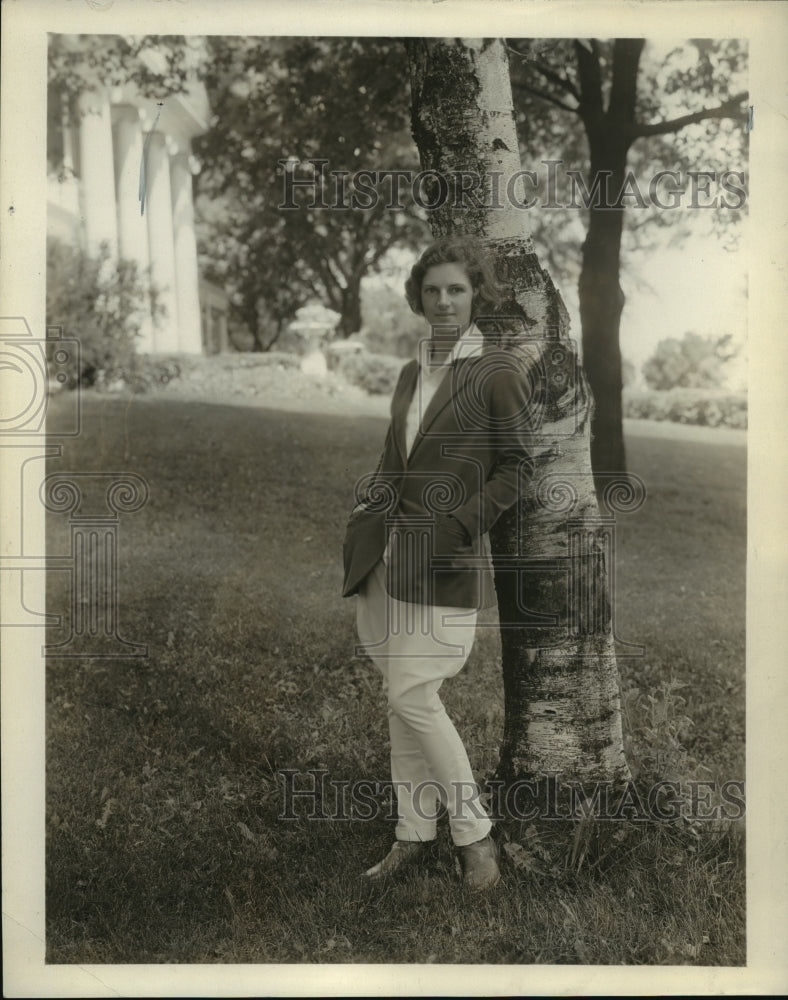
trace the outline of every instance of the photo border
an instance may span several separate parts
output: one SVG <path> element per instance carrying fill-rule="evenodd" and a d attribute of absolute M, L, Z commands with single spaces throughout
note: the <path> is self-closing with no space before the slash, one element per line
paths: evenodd
<path fill-rule="evenodd" d="M 9 996 L 107 996 L 202 995 L 229 996 L 484 995 L 781 993 L 788 985 L 784 928 L 788 926 L 787 819 L 782 777 L 788 763 L 786 649 L 786 497 L 788 493 L 785 439 L 787 340 L 783 329 L 786 302 L 785 253 L 786 193 L 783 175 L 788 158 L 788 73 L 784 56 L 788 9 L 776 3 L 679 0 L 583 3 L 558 0 L 375 0 L 321 0 L 265 4 L 235 0 L 220 5 L 200 0 L 12 0 L 2 4 L 2 62 L 0 278 L 0 316 L 24 317 L 32 331 L 43 331 L 46 215 L 46 33 L 289 35 L 308 24 L 312 35 L 473 35 L 482 24 L 488 34 L 531 37 L 611 36 L 688 37 L 743 37 L 750 42 L 750 103 L 755 109 L 751 140 L 748 239 L 750 265 L 749 344 L 747 695 L 747 900 L 748 961 L 745 968 L 679 967 L 388 965 L 45 965 L 44 958 L 44 665 L 40 629 L 2 629 L 2 782 L 4 995 Z M 3 538 L 22 510 L 30 536 L 43 539 L 44 516 L 35 482 L 23 497 L 5 488 L 0 516 Z M 31 607 L 45 607 L 44 580 L 25 585 Z M 10 450 L 0 437 L 0 471 L 8 472 Z"/>

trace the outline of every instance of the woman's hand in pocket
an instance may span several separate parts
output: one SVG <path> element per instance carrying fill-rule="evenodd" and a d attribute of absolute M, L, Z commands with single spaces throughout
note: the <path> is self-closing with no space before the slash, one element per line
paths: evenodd
<path fill-rule="evenodd" d="M 435 514 L 435 555 L 452 554 L 459 549 L 467 549 L 471 544 L 471 538 L 463 525 L 457 518 L 447 514 Z"/>

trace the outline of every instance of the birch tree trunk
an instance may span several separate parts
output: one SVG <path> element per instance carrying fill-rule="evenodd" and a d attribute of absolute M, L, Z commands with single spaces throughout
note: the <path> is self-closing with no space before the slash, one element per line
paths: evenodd
<path fill-rule="evenodd" d="M 590 394 L 568 331 L 568 313 L 547 272 L 540 266 L 526 227 L 526 215 L 507 197 L 507 182 L 521 169 L 506 51 L 502 40 L 461 39 L 413 39 L 407 41 L 411 72 L 413 133 L 424 169 L 448 177 L 464 171 L 466 178 L 430 214 L 434 236 L 465 232 L 479 237 L 492 250 L 499 278 L 512 293 L 501 313 L 514 319 L 507 324 L 503 343 L 521 356 L 534 385 L 539 427 L 534 439 L 536 469 L 519 502 L 498 521 L 491 534 L 501 629 L 505 702 L 505 723 L 497 777 L 507 782 L 556 775 L 567 781 L 625 781 L 630 777 L 623 750 L 619 691 L 608 583 L 611 549 L 611 518 L 600 516 L 590 462 Z M 433 196 L 425 185 L 426 204 L 439 203 L 437 177 Z M 475 202 L 470 196 L 473 176 L 480 178 Z"/>

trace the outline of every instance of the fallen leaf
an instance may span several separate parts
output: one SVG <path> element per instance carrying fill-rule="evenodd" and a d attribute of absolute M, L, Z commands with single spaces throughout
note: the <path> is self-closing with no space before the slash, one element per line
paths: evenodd
<path fill-rule="evenodd" d="M 255 836 L 246 824 L 240 821 L 237 825 L 242 835 L 247 839 L 255 843 L 256 838 Z"/>

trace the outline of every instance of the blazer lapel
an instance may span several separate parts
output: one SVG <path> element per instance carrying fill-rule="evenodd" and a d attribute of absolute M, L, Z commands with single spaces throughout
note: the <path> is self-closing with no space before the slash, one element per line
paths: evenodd
<path fill-rule="evenodd" d="M 428 405 L 425 411 L 409 454 L 406 458 L 411 459 L 416 450 L 427 435 L 431 426 L 444 409 L 456 399 L 460 392 L 464 392 L 467 379 L 467 371 L 466 364 L 468 359 L 459 359 L 453 363 L 445 374 Z"/>
<path fill-rule="evenodd" d="M 393 437 L 395 445 L 402 467 L 406 466 L 407 461 L 405 432 L 408 412 L 416 387 L 419 369 L 417 364 L 413 363 L 402 379 L 392 399 L 391 409 Z"/>

